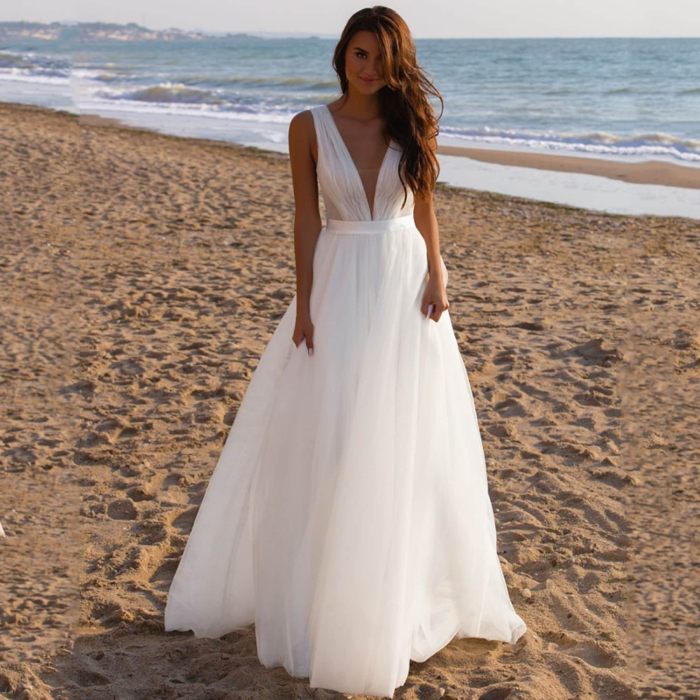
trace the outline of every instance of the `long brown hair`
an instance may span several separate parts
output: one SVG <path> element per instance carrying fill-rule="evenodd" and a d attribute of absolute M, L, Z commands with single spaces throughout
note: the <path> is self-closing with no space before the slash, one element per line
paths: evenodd
<path fill-rule="evenodd" d="M 352 37 L 359 31 L 365 30 L 374 33 L 378 41 L 384 72 L 383 79 L 387 83 L 379 92 L 379 105 L 385 124 L 385 132 L 401 145 L 403 150 L 399 165 L 399 175 L 404 191 L 404 206 L 407 198 L 406 184 L 416 194 L 427 195 L 433 189 L 440 171 L 438 161 L 430 145 L 430 140 L 439 134 L 438 122 L 444 109 L 444 102 L 440 93 L 417 62 L 415 44 L 408 26 L 398 13 L 387 7 L 379 5 L 359 10 L 350 17 L 335 48 L 332 64 L 338 76 L 343 94 L 349 89 L 345 69 L 345 51 Z M 441 102 L 440 116 L 436 117 L 427 94 L 435 95 Z"/>

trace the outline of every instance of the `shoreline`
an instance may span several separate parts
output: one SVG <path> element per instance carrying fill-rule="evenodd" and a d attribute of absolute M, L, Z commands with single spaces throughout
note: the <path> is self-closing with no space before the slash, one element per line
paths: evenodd
<path fill-rule="evenodd" d="M 584 174 L 609 178 L 632 184 L 644 184 L 695 189 L 700 189 L 700 167 L 689 166 L 656 160 L 649 160 L 634 162 L 585 156 L 578 156 L 498 149 L 466 146 L 438 145 L 437 155 L 454 156 L 509 167 L 533 168 L 553 172 L 560 172 Z M 80 120 L 88 124 L 136 128 L 119 119 L 100 115 L 85 114 L 78 116 Z M 257 147 L 262 150 L 278 153 L 282 151 Z M 212 139 L 193 137 L 184 137 L 207 141 Z M 243 146 L 245 145 L 227 141 L 221 142 Z"/>
<path fill-rule="evenodd" d="M 569 173 L 595 176 L 635 185 L 650 185 L 688 189 L 700 189 L 700 167 L 690 166 L 652 159 L 634 162 L 585 156 L 518 151 L 467 146 L 438 145 L 438 155 L 452 156 L 509 168 L 528 168 L 555 173 Z M 193 140 L 204 143 L 216 143 L 288 157 L 287 151 L 261 146 L 252 146 L 222 139 L 213 139 L 205 137 L 181 135 L 159 131 L 145 126 L 133 125 L 117 118 L 88 113 L 77 114 L 61 109 L 15 102 L 0 101 L 0 105 L 17 108 L 24 108 L 61 113 L 77 119 L 79 124 L 143 131 Z M 461 185 L 449 185 L 467 189 L 471 188 Z"/>

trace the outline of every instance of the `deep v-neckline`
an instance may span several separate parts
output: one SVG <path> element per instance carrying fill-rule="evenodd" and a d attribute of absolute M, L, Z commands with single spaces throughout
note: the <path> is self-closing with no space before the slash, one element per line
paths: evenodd
<path fill-rule="evenodd" d="M 374 207 L 376 203 L 378 190 L 383 172 L 393 141 L 393 139 L 390 140 L 380 164 L 374 188 L 374 193 L 372 205 L 370 205 L 363 181 L 358 168 L 342 136 L 331 111 L 327 104 L 323 104 L 326 110 L 330 121 L 350 163 L 357 179 L 369 212 L 371 220 L 374 220 Z"/>

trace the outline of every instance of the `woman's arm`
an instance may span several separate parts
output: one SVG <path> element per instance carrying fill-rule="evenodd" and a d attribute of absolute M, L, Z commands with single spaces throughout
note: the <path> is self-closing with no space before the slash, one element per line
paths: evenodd
<path fill-rule="evenodd" d="M 442 278 L 443 274 L 441 263 L 441 259 L 438 224 L 434 209 L 432 194 L 425 196 L 415 195 L 414 220 L 417 227 L 425 239 L 427 250 L 427 260 L 429 273 L 431 277 Z"/>
<path fill-rule="evenodd" d="M 316 243 L 322 227 L 319 208 L 316 164 L 313 153 L 315 146 L 315 133 L 312 113 L 307 110 L 294 116 L 290 122 L 288 135 L 289 153 L 295 204 L 294 225 L 294 242 L 296 273 L 297 309 L 297 322 L 293 339 L 297 345 L 304 336 L 310 351 L 313 346 L 313 329 L 310 316 L 310 299 L 313 280 L 313 260 Z"/>
<path fill-rule="evenodd" d="M 428 195 L 415 195 L 414 220 L 416 225 L 426 242 L 428 270 L 429 278 L 420 308 L 423 315 L 427 314 L 429 305 L 433 303 L 434 309 L 429 317 L 438 322 L 442 312 L 449 307 L 445 289 L 446 281 L 444 273 L 440 250 L 438 223 L 434 210 L 432 190 Z M 437 141 L 434 137 L 430 143 L 435 151 L 437 147 Z"/>

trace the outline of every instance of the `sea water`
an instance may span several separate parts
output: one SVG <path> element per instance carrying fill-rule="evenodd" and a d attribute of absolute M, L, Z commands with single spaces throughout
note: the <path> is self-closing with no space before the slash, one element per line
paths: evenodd
<path fill-rule="evenodd" d="M 444 97 L 439 140 L 443 144 L 611 158 L 627 161 L 658 160 L 700 167 L 700 38 L 554 38 L 550 39 L 416 39 L 419 62 Z M 83 113 L 111 116 L 136 125 L 177 134 L 218 139 L 286 151 L 288 122 L 295 113 L 340 95 L 331 60 L 336 37 L 279 37 L 242 34 L 183 36 L 143 39 L 141 33 L 124 28 L 117 41 L 108 31 L 101 36 L 53 25 L 53 32 L 29 32 L 20 37 L 0 30 L 0 100 L 26 102 Z M 430 98 L 439 113 L 440 101 Z"/>

